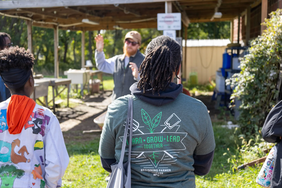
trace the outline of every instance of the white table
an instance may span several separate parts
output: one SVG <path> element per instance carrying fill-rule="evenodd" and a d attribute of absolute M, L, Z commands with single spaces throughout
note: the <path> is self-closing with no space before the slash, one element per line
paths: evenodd
<path fill-rule="evenodd" d="M 89 91 L 89 86 L 90 74 L 90 70 L 83 70 L 69 69 L 69 70 L 64 72 L 65 76 L 66 74 L 68 78 L 69 79 L 71 80 L 71 84 L 80 84 L 81 86 L 81 96 L 83 96 L 83 91 L 87 85 L 88 87 L 88 93 Z"/>

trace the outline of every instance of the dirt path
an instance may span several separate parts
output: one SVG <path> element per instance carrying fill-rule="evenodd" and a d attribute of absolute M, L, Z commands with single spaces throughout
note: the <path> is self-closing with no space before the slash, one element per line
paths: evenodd
<path fill-rule="evenodd" d="M 111 101 L 111 91 L 107 91 L 102 94 L 98 94 L 87 96 L 86 99 L 80 100 L 76 99 L 76 102 L 82 103 L 74 108 L 59 108 L 56 113 L 59 120 L 60 124 L 66 143 L 78 142 L 82 142 L 92 140 L 100 136 L 100 133 L 82 133 L 92 130 L 97 130 L 97 131 L 101 130 L 97 124 L 92 120 L 98 116 L 106 111 L 107 107 Z"/>

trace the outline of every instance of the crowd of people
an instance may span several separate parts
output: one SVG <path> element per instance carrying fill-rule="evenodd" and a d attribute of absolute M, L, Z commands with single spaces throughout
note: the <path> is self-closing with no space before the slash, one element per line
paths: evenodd
<path fill-rule="evenodd" d="M 181 187 L 195 187 L 195 174 L 204 175 L 208 173 L 212 163 L 215 146 L 211 121 L 207 109 L 203 103 L 184 94 L 182 84 L 175 84 L 173 80 L 179 72 L 181 62 L 180 45 L 170 37 L 162 36 L 153 39 L 147 47 L 145 57 L 139 50 L 142 41 L 141 34 L 136 31 L 129 31 L 124 38 L 123 54 L 106 59 L 103 51 L 104 45 L 104 40 L 102 35 L 95 36 L 96 46 L 95 56 L 97 68 L 104 72 L 113 74 L 114 86 L 112 97 L 113 101 L 108 109 L 100 141 L 99 152 L 104 169 L 111 172 L 111 165 L 118 162 L 122 143 L 120 139 L 124 131 L 124 123 L 127 117 L 127 104 L 129 95 L 133 95 L 133 125 L 129 127 L 133 129 L 132 150 L 131 156 L 132 160 L 132 187 L 170 187 L 174 186 Z M 60 187 L 62 183 L 62 178 L 69 162 L 69 158 L 58 119 L 49 109 L 39 105 L 30 97 L 34 90 L 34 80 L 32 70 L 34 63 L 34 55 L 24 48 L 12 46 L 11 37 L 6 33 L 0 33 L 0 52 L 1 98 L 0 109 L 1 113 L 0 138 L 0 173 L 17 174 L 16 178 L 12 179 L 8 176 L 1 176 L 2 184 L 12 187 Z"/>
<path fill-rule="evenodd" d="M 95 56 L 96 66 L 100 71 L 113 74 L 114 86 L 112 97 L 112 102 L 108 107 L 100 139 L 99 152 L 102 165 L 105 170 L 111 173 L 113 165 L 118 163 L 120 159 L 123 137 L 125 128 L 128 112 L 128 104 L 129 98 L 133 97 L 133 123 L 129 127 L 132 131 L 131 150 L 131 187 L 137 188 L 150 187 L 195 187 L 195 175 L 206 175 L 211 168 L 216 145 L 211 120 L 207 108 L 201 101 L 189 96 L 183 92 L 183 86 L 174 82 L 175 77 L 179 74 L 181 62 L 181 47 L 176 41 L 166 36 L 159 36 L 151 40 L 146 49 L 145 56 L 139 51 L 142 41 L 141 34 L 136 31 L 129 31 L 124 38 L 123 54 L 106 59 L 103 51 L 104 47 L 104 38 L 100 34 L 95 37 L 96 45 Z M 34 90 L 34 80 L 32 70 L 34 63 L 34 55 L 24 48 L 12 45 L 12 40 L 9 34 L 0 32 L 0 96 L 1 100 L 0 107 L 1 122 L 0 129 L 0 174 L 4 173 L 8 176 L 2 176 L 1 181 L 8 187 L 62 187 L 62 178 L 69 162 L 69 158 L 58 119 L 48 108 L 39 105 L 30 97 Z M 266 119 L 262 132 L 264 138 L 270 142 L 280 142 L 281 138 L 280 123 L 281 103 L 278 103 L 270 113 Z M 273 181 L 273 186 L 279 187 L 281 176 L 278 172 L 281 167 L 281 162 L 275 166 L 276 172 Z M 127 157 L 124 157 L 124 164 L 127 164 Z M 282 146 L 278 145 L 279 152 Z M 129 149 L 127 144 L 126 152 Z"/>

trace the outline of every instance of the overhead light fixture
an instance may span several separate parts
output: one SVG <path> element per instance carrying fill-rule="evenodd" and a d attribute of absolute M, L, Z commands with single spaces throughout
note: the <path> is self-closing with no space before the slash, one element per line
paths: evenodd
<path fill-rule="evenodd" d="M 113 28 L 119 30 L 124 29 L 118 25 L 114 25 Z"/>
<path fill-rule="evenodd" d="M 218 19 L 222 17 L 222 13 L 220 12 L 215 12 L 212 18 L 211 17 L 211 22 L 214 18 Z"/>
<path fill-rule="evenodd" d="M 215 12 L 214 17 L 215 18 L 221 18 L 222 17 L 222 13 L 220 12 Z"/>
<path fill-rule="evenodd" d="M 82 22 L 85 23 L 95 25 L 99 25 L 99 23 L 97 22 L 91 21 L 88 19 L 82 19 Z"/>

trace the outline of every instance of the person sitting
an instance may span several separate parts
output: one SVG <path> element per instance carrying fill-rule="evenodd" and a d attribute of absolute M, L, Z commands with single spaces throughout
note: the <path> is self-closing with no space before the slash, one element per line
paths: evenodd
<path fill-rule="evenodd" d="M 183 86 L 173 83 L 174 77 L 178 74 L 181 61 L 180 46 L 176 41 L 166 36 L 159 36 L 151 41 L 148 45 L 145 58 L 140 67 L 140 81 L 133 84 L 130 88 L 133 99 L 133 124 L 131 128 L 133 129 L 132 141 L 131 164 L 131 183 L 133 188 L 154 187 L 187 187 L 191 188 L 195 187 L 195 175 L 204 175 L 208 173 L 212 164 L 215 146 L 215 142 L 211 120 L 206 107 L 202 102 L 187 95 L 182 92 Z M 128 100 L 130 94 L 117 99 L 109 105 L 100 140 L 99 152 L 103 168 L 111 173 L 111 165 L 117 163 L 120 158 L 122 143 L 122 137 L 124 133 L 124 127 L 127 116 Z"/>
<path fill-rule="evenodd" d="M 35 103 L 30 97 L 34 90 L 34 81 L 32 72 L 32 68 L 34 64 L 34 59 L 32 54 L 23 48 L 15 47 L 11 47 L 0 51 L 0 73 L 5 84 L 13 95 L 7 100 L 0 103 L 0 117 L 1 121 L 0 128 L 0 175 L 2 184 L 0 187 L 31 187 L 35 188 L 48 187 L 56 188 L 62 185 L 61 179 L 68 165 L 69 159 L 63 137 L 58 120 L 54 114 L 48 109 Z"/>

